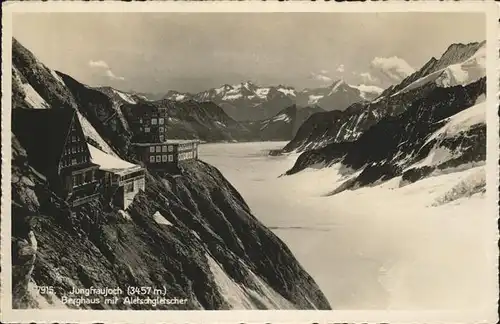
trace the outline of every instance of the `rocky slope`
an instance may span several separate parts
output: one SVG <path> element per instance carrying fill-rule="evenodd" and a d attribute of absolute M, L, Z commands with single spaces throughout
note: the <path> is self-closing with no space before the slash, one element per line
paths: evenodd
<path fill-rule="evenodd" d="M 313 165 L 329 166 L 335 163 L 341 163 L 350 178 L 332 193 L 348 189 L 352 189 L 390 179 L 397 176 L 402 176 L 403 186 L 405 182 L 414 182 L 424 177 L 441 172 L 451 172 L 458 169 L 483 164 L 486 158 L 486 108 L 485 103 L 486 77 L 465 86 L 459 85 L 445 88 L 436 87 L 423 98 L 412 103 L 398 116 L 387 116 L 368 129 L 355 140 L 350 142 L 331 143 L 321 148 L 309 150 L 301 154 L 292 169 L 286 174 L 292 174 Z"/>
<path fill-rule="evenodd" d="M 330 305 L 314 281 L 303 269 L 283 242 L 253 216 L 245 201 L 217 169 L 201 161 L 183 162 L 181 174 L 174 176 L 164 173 L 146 172 L 146 191 L 139 193 L 126 211 L 119 210 L 102 197 L 94 203 L 71 213 L 66 203 L 52 191 L 45 178 L 29 164 L 26 150 L 12 133 L 12 252 L 13 306 L 20 308 L 34 307 L 45 308 L 54 307 L 138 309 L 329 309 Z M 13 49 L 13 109 L 77 109 L 88 141 L 109 153 L 134 162 L 128 148 L 131 135 L 120 109 L 124 105 L 135 105 L 120 95 L 110 96 L 109 89 L 95 89 L 86 86 L 66 75 L 53 72 L 36 59 L 36 57 L 14 40 Z M 127 286 L 164 288 L 170 298 L 186 299 L 186 304 L 156 305 L 103 304 L 100 299 L 95 303 L 73 305 L 63 304 L 63 296 L 74 288 L 87 288 L 92 287 L 126 288 Z M 214 105 L 201 107 L 198 122 L 224 115 Z M 195 108 L 188 102 L 183 105 L 174 105 L 179 114 Z M 40 287 L 53 286 L 53 294 Z M 93 293 L 87 299 L 98 298 Z M 147 296 L 153 298 L 151 291 Z"/>
<path fill-rule="evenodd" d="M 459 85 L 464 86 L 476 81 L 485 76 L 485 42 L 480 43 L 460 44 L 453 44 L 444 52 L 440 59 L 432 58 L 419 70 L 405 79 L 399 84 L 386 89 L 379 97 L 368 103 L 357 103 L 350 106 L 345 111 L 332 111 L 311 116 L 301 127 L 294 138 L 283 148 L 282 152 L 302 151 L 324 147 L 330 143 L 351 142 L 357 140 L 362 133 L 386 117 L 397 116 L 403 112 L 414 103 L 425 98 L 437 88 L 447 88 Z"/>
<path fill-rule="evenodd" d="M 256 121 L 269 119 L 278 114 L 281 110 L 294 104 L 300 107 L 318 106 L 325 110 L 344 110 L 353 103 L 372 100 L 381 93 L 382 89 L 363 85 L 357 86 L 350 85 L 341 80 L 337 80 L 327 87 L 312 89 L 306 89 L 299 91 L 291 87 L 281 85 L 268 87 L 257 85 L 249 81 L 234 85 L 226 84 L 220 87 L 194 94 L 169 91 L 164 98 L 171 100 L 181 102 L 185 100 L 194 100 L 199 102 L 212 101 L 220 105 L 229 116 L 239 121 Z"/>

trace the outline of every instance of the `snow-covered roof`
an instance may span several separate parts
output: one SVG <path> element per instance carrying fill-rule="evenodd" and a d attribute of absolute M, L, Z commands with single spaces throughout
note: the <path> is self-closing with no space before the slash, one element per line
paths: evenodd
<path fill-rule="evenodd" d="M 137 165 L 121 159 L 112 155 L 108 154 L 93 146 L 87 143 L 91 156 L 91 161 L 94 163 L 99 165 L 101 170 L 102 170 L 119 174 L 124 173 L 124 171 L 128 172 L 137 170 L 141 169 L 141 166 Z"/>

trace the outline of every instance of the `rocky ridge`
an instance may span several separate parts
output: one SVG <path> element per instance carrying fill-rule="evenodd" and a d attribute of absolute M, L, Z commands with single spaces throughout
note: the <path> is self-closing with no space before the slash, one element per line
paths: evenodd
<path fill-rule="evenodd" d="M 12 132 L 12 253 L 13 305 L 17 308 L 27 308 L 166 309 L 330 309 L 330 305 L 314 281 L 295 259 L 286 245 L 256 219 L 242 197 L 217 169 L 201 161 L 184 162 L 181 166 L 181 174 L 175 176 L 159 172 L 146 171 L 146 191 L 138 193 L 128 210 L 120 210 L 101 197 L 90 205 L 70 211 L 69 206 L 51 190 L 44 176 L 30 165 L 26 151 Z M 36 57 L 14 39 L 13 44 L 13 109 L 76 109 L 88 142 L 113 155 L 137 163 L 130 153 L 129 144 L 132 135 L 122 112 L 123 105 L 142 105 L 141 98 L 127 97 L 110 89 L 97 89 L 84 85 L 65 74 L 52 71 L 36 59 Z M 98 287 L 123 288 L 128 286 L 163 287 L 169 295 L 188 300 L 185 304 L 167 305 L 137 305 L 92 303 L 73 305 L 63 303 L 63 296 L 72 289 Z M 227 118 L 223 122 L 232 122 L 215 104 L 202 107 L 197 116 L 200 125 L 214 118 Z M 174 107 L 180 114 L 192 108 L 189 102 Z M 54 294 L 46 294 L 38 287 L 53 286 Z M 87 298 L 94 299 L 99 297 L 92 294 Z"/>
<path fill-rule="evenodd" d="M 386 117 L 397 116 L 402 113 L 415 102 L 423 100 L 433 91 L 437 88 L 447 88 L 460 85 L 465 86 L 480 79 L 485 76 L 485 41 L 467 44 L 453 44 L 444 52 L 440 59 L 431 58 L 422 68 L 406 78 L 399 84 L 384 90 L 379 97 L 369 103 L 355 103 L 343 111 L 331 111 L 312 115 L 301 127 L 294 138 L 278 153 L 298 152 L 321 148 L 331 143 L 354 142 L 368 129 Z"/>

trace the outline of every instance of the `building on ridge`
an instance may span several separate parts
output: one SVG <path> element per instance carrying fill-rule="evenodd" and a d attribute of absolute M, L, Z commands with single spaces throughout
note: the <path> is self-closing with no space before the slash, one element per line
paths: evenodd
<path fill-rule="evenodd" d="M 59 108 L 61 109 L 13 109 L 12 114 L 12 131 L 26 151 L 29 163 L 32 167 L 46 178 L 52 190 L 68 203 L 72 207 L 80 206 L 94 200 L 99 196 L 98 165 L 92 163 L 90 154 L 81 125 L 74 109 Z"/>
<path fill-rule="evenodd" d="M 132 140 L 132 144 L 139 159 L 143 161 L 147 168 L 163 170 L 177 170 L 179 161 L 190 160 L 198 159 L 198 146 L 200 141 L 196 139 L 192 140 L 168 139 L 166 125 L 169 118 L 167 111 L 168 107 L 158 107 L 146 104 L 139 108 L 135 108 L 126 112 L 131 127 L 134 133 Z"/>

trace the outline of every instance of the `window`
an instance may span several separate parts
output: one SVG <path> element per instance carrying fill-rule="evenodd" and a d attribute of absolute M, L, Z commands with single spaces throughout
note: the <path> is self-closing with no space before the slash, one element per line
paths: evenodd
<path fill-rule="evenodd" d="M 164 137 L 165 136 L 161 135 L 159 137 L 160 142 L 163 142 L 164 141 Z"/>
<path fill-rule="evenodd" d="M 168 160 L 169 162 L 173 162 L 173 155 L 169 154 L 171 155 L 168 155 Z"/>
<path fill-rule="evenodd" d="M 74 157 L 71 161 L 71 164 L 77 164 L 77 161 Z"/>
<path fill-rule="evenodd" d="M 150 132 L 150 128 L 149 127 L 145 127 L 144 130 L 147 134 L 148 133 Z"/>
<path fill-rule="evenodd" d="M 159 118 L 159 124 L 162 125 L 164 124 L 164 118 Z"/>
<path fill-rule="evenodd" d="M 161 162 L 161 157 L 162 156 L 158 155 L 156 157 L 156 162 Z"/>
<path fill-rule="evenodd" d="M 140 179 L 136 182 L 138 190 L 139 189 L 144 190 L 145 186 L 145 181 L 142 177 L 142 179 Z"/>
<path fill-rule="evenodd" d="M 129 183 L 125 184 L 124 188 L 124 192 L 127 193 L 133 192 L 134 190 L 134 183 L 132 182 L 133 183 Z"/>
<path fill-rule="evenodd" d="M 158 124 L 157 123 L 157 119 L 156 118 L 152 118 L 151 120 L 151 124 L 154 125 Z"/>
<path fill-rule="evenodd" d="M 163 146 L 162 147 L 162 152 L 167 152 L 167 146 L 165 145 Z"/>
<path fill-rule="evenodd" d="M 157 153 L 161 153 L 161 146 L 156 146 L 156 151 Z"/>
<path fill-rule="evenodd" d="M 168 146 L 168 151 L 171 152 L 173 152 L 173 146 L 171 145 Z"/>
<path fill-rule="evenodd" d="M 84 181 L 85 183 L 89 183 L 93 181 L 92 179 L 93 177 L 93 171 L 87 171 L 86 173 L 85 171 Z"/>
<path fill-rule="evenodd" d="M 81 185 L 83 181 L 83 177 L 82 174 L 78 174 L 73 176 L 73 185 L 74 187 L 79 186 Z"/>
<path fill-rule="evenodd" d="M 150 157 L 150 162 L 153 163 L 155 162 L 155 157 L 156 156 L 152 155 Z"/>
<path fill-rule="evenodd" d="M 150 146 L 150 152 L 153 153 L 155 152 L 155 147 L 154 146 Z"/>
<path fill-rule="evenodd" d="M 167 162 L 167 155 L 162 155 L 162 162 Z"/>
<path fill-rule="evenodd" d="M 141 117 L 139 120 L 140 125 L 141 124 L 143 123 L 143 119 Z"/>
<path fill-rule="evenodd" d="M 76 148 L 74 147 L 71 148 L 72 153 L 76 153 Z"/>
<path fill-rule="evenodd" d="M 76 142 L 76 136 L 72 136 L 71 139 L 72 142 Z"/>
<path fill-rule="evenodd" d="M 165 129 L 164 127 L 159 127 L 159 131 L 160 133 L 164 133 Z"/>

